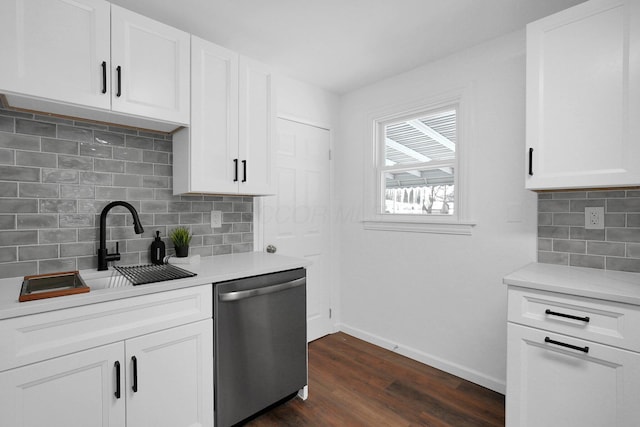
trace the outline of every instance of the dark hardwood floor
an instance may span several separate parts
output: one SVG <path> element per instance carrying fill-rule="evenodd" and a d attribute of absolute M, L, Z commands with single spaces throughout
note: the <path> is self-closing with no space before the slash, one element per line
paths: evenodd
<path fill-rule="evenodd" d="M 294 398 L 254 419 L 245 425 L 252 427 L 271 426 L 453 426 L 504 426 L 504 396 L 439 370 L 342 333 L 336 333 L 309 343 L 309 398 L 305 401 Z"/>

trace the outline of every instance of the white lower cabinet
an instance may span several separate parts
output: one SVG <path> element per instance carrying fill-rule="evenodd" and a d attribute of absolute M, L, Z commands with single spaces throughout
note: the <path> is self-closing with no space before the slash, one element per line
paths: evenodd
<path fill-rule="evenodd" d="M 199 286 L 2 320 L 0 326 L 0 426 L 19 427 L 213 427 L 213 330 L 211 285 Z"/>
<path fill-rule="evenodd" d="M 636 402 L 640 392 L 640 354 L 567 336 L 513 324 L 508 324 L 508 351 L 509 355 L 507 393 L 507 425 L 524 427 L 545 426 L 579 426 L 584 427 L 621 426 L 631 426 L 640 419 L 640 406 Z M 554 342 L 572 345 L 579 349 L 568 348 Z"/>
<path fill-rule="evenodd" d="M 124 360 L 124 343 L 115 343 L 25 366 L 0 373 L 0 424 L 15 427 L 119 427 L 125 425 L 125 398 L 117 399 L 114 394 L 117 386 L 115 362 Z M 125 375 L 121 370 L 121 381 Z"/>
<path fill-rule="evenodd" d="M 127 383 L 126 387 L 127 407 L 127 426 L 182 427 L 196 427 L 213 426 L 213 323 L 212 319 L 178 327 L 128 340 L 126 346 Z"/>
<path fill-rule="evenodd" d="M 557 426 L 570 427 L 635 426 L 640 418 L 640 406 L 637 402 L 640 395 L 640 353 L 635 342 L 639 324 L 623 321 L 630 320 L 637 314 L 637 306 L 545 292 L 509 288 L 509 313 L 507 355 L 506 425 L 510 427 L 538 427 Z M 610 339 L 616 340 L 617 346 L 601 343 Z"/>

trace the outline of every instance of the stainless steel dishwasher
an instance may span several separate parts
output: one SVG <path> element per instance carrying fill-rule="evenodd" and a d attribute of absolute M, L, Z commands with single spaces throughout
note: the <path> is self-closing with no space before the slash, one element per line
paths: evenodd
<path fill-rule="evenodd" d="M 306 297 L 306 270 L 302 268 L 214 284 L 215 370 L 215 427 L 225 427 L 233 425 L 293 394 L 307 385 Z"/>

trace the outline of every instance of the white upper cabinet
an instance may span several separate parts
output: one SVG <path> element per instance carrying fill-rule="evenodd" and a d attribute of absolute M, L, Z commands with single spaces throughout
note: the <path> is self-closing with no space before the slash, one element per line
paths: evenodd
<path fill-rule="evenodd" d="M 111 9 L 111 55 L 112 79 L 112 107 L 113 111 L 180 123 L 189 123 L 189 54 L 190 38 L 189 34 L 112 4 Z"/>
<path fill-rule="evenodd" d="M 174 194 L 194 193 L 259 195 L 272 194 L 272 136 L 275 114 L 271 72 L 264 66 L 240 57 L 236 53 L 196 37 L 192 35 L 191 72 L 191 127 L 176 132 L 173 139 L 174 169 Z"/>
<path fill-rule="evenodd" d="M 0 92 L 12 92 L 75 104 L 110 109 L 110 84 L 108 71 L 110 66 L 110 3 L 100 0 L 3 0 L 0 6 L 0 50 L 3 60 L 0 69 Z"/>
<path fill-rule="evenodd" d="M 640 2 L 633 0 L 592 0 L 527 25 L 527 130 L 526 189 L 549 189 L 630 186 L 640 184 L 640 108 Z"/>
<path fill-rule="evenodd" d="M 173 151 L 174 155 L 174 194 L 189 193 L 208 193 L 212 192 L 229 193 L 237 193 L 238 185 L 235 176 L 235 164 L 234 159 L 238 159 L 238 57 L 236 53 L 192 35 L 191 76 L 192 93 L 191 98 L 191 125 L 189 129 L 182 129 L 174 135 Z"/>
<path fill-rule="evenodd" d="M 0 54 L 4 60 L 0 72 L 0 93 L 6 94 L 11 106 L 91 119 L 173 131 L 177 126 L 155 127 L 145 122 L 126 118 L 135 117 L 159 122 L 189 124 L 189 34 L 100 0 L 7 0 L 0 3 Z"/>
<path fill-rule="evenodd" d="M 239 82 L 239 147 L 240 169 L 239 190 L 240 194 L 273 194 L 273 167 L 275 111 L 273 75 L 269 69 L 262 64 L 245 57 L 240 57 L 239 66 L 240 77 Z"/>

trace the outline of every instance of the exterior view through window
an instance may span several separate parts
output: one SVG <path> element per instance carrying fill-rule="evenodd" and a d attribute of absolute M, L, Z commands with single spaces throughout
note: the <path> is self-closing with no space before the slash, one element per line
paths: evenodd
<path fill-rule="evenodd" d="M 384 147 L 384 165 L 380 165 L 382 188 L 382 214 L 448 215 L 454 215 L 456 208 L 455 185 L 456 155 L 457 113 L 456 106 L 446 108 L 423 113 L 418 116 L 405 117 L 383 124 L 379 134 L 383 139 L 380 145 Z"/>

